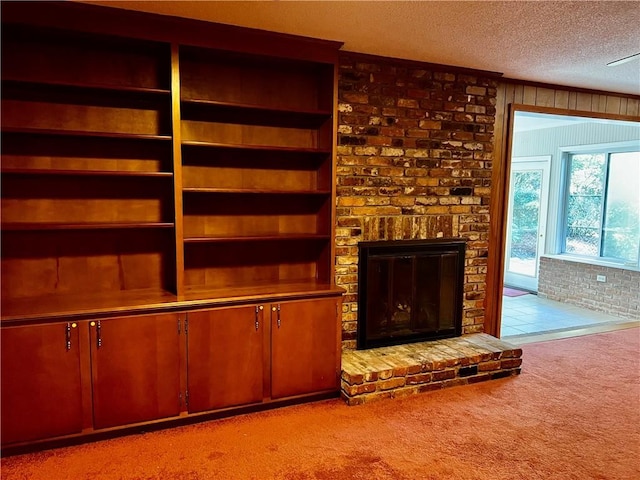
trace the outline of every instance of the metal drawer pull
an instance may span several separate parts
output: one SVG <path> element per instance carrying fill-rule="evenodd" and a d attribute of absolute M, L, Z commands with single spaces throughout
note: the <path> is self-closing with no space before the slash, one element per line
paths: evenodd
<path fill-rule="evenodd" d="M 102 346 L 101 331 L 101 326 L 100 321 L 91 321 L 89 325 L 91 326 L 89 327 L 96 327 L 96 332 L 97 348 L 99 348 Z"/>
<path fill-rule="evenodd" d="M 258 331 L 259 327 L 259 312 L 263 310 L 264 307 L 261 305 L 255 307 L 255 330 Z"/>
<path fill-rule="evenodd" d="M 73 328 L 77 328 L 77 323 L 73 322 L 72 323 L 68 322 L 65 329 L 66 349 L 67 351 L 71 350 L 72 345 L 71 342 L 71 329 Z"/>
<path fill-rule="evenodd" d="M 65 335 L 66 341 L 66 349 L 68 352 L 71 348 L 71 325 L 72 324 L 68 323 L 66 325 L 66 331 Z"/>

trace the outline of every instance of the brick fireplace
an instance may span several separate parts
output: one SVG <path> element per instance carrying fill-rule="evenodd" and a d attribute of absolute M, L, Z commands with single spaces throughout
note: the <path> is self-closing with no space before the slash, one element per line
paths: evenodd
<path fill-rule="evenodd" d="M 489 237 L 489 214 L 498 74 L 343 52 L 340 59 L 338 120 L 336 240 L 336 282 L 345 289 L 342 317 L 343 346 L 341 392 L 348 405 L 355 405 L 382 398 L 396 397 L 453 386 L 512 376 L 520 373 L 522 350 L 484 333 L 486 280 Z M 441 239 L 462 239 L 466 246 L 462 276 L 461 336 L 357 351 L 359 303 L 359 243 Z"/>
<path fill-rule="evenodd" d="M 463 288 L 462 334 L 483 332 L 489 226 L 489 204 L 491 189 L 496 92 L 498 76 L 489 72 L 467 70 L 343 52 L 340 59 L 337 176 L 336 280 L 346 291 L 343 307 L 343 349 L 356 349 L 358 308 L 358 246 L 359 242 L 444 238 L 463 239 L 466 243 Z"/>

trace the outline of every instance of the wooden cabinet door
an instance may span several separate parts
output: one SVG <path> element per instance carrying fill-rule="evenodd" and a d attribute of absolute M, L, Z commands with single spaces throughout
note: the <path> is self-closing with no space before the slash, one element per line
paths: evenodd
<path fill-rule="evenodd" d="M 94 429 L 141 422 L 178 415 L 180 410 L 180 349 L 179 345 L 180 333 L 177 314 L 161 314 L 107 319 L 91 322 L 90 327 L 93 393 Z"/>
<path fill-rule="evenodd" d="M 59 324 L 12 327 L 1 328 L 1 400 L 2 404 L 1 429 L 3 445 L 82 432 L 82 406 L 78 324 L 57 323 Z"/>
<path fill-rule="evenodd" d="M 272 355 L 271 398 L 278 398 L 330 390 L 337 390 L 339 377 L 338 313 L 340 300 L 336 298 L 288 302 L 271 305 Z"/>
<path fill-rule="evenodd" d="M 196 412 L 259 402 L 263 401 L 263 369 L 264 307 L 260 305 L 192 312 L 188 314 L 187 367 L 187 378 L 189 398 L 189 412 Z"/>

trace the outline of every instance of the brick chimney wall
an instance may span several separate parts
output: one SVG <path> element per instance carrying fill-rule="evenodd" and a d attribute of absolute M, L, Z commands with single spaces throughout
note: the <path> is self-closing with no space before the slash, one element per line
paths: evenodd
<path fill-rule="evenodd" d="M 347 290 L 344 299 L 342 318 L 344 349 L 355 348 L 357 323 L 358 241 L 445 238 L 463 238 L 467 240 L 465 267 L 463 333 L 483 332 L 491 184 L 497 78 L 479 73 L 393 59 L 343 52 L 340 58 L 337 165 L 336 282 Z"/>

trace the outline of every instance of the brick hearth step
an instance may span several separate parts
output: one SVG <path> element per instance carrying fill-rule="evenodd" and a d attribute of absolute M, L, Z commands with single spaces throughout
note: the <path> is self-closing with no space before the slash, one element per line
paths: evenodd
<path fill-rule="evenodd" d="M 520 374 L 522 359 L 522 349 L 485 333 L 479 333 L 453 338 L 363 350 L 350 350 L 342 353 L 342 373 L 341 390 L 342 396 L 349 405 L 356 405 L 383 398 L 394 398 L 454 386 L 474 383 Z"/>

